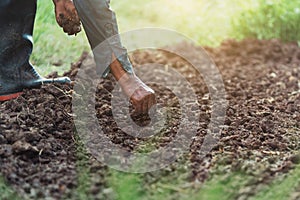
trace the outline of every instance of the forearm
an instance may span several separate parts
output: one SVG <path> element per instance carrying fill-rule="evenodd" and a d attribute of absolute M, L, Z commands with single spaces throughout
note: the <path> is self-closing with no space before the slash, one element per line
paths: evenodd
<path fill-rule="evenodd" d="M 109 0 L 74 0 L 74 3 L 88 38 L 90 45 L 93 50 L 98 72 L 106 76 L 109 70 L 108 67 L 112 61 L 112 54 L 114 54 L 127 72 L 133 73 L 131 64 L 127 56 L 127 50 L 122 46 L 120 38 L 118 34 L 118 29 L 116 17 L 114 12 L 110 9 Z"/>

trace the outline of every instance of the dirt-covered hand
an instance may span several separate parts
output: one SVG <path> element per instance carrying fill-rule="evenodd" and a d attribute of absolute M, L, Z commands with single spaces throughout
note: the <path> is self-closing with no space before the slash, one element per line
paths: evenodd
<path fill-rule="evenodd" d="M 134 113 L 137 114 L 147 114 L 152 106 L 156 104 L 155 92 L 149 87 L 145 84 L 135 75 L 130 75 L 126 74 L 122 78 L 118 80 L 119 83 L 123 89 L 124 93 L 130 98 L 130 101 L 134 108 Z"/>
<path fill-rule="evenodd" d="M 53 0 L 53 2 L 55 5 L 55 12 L 56 20 L 60 27 L 62 27 L 64 32 L 68 34 L 69 35 L 75 35 L 79 32 L 81 31 L 81 23 L 78 15 L 72 0 Z"/>
<path fill-rule="evenodd" d="M 141 84 L 134 92 L 130 97 L 130 101 L 133 106 L 135 110 L 134 109 L 135 114 L 147 114 L 151 107 L 156 104 L 155 94 L 153 90 L 146 85 L 141 83 Z"/>
<path fill-rule="evenodd" d="M 134 108 L 134 113 L 132 114 L 148 114 L 152 106 L 156 105 L 156 100 L 155 93 L 152 89 L 140 80 L 134 73 L 132 74 L 126 72 L 121 64 L 116 58 L 114 54 L 112 54 L 112 62 L 110 66 L 111 71 L 113 75 L 116 79 L 117 80 L 126 96 L 129 98 L 131 103 Z"/>

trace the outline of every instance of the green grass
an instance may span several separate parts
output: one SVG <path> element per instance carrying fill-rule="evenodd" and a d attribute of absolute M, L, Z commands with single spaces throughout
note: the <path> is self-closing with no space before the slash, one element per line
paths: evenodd
<path fill-rule="evenodd" d="M 193 195 L 193 200 L 207 200 L 205 199 L 213 200 L 217 200 L 221 199 L 224 200 L 228 200 L 235 199 L 238 191 L 242 188 L 249 182 L 250 179 L 251 178 L 241 172 L 237 172 L 233 173 L 221 175 L 218 175 L 211 177 L 211 179 L 202 186 L 200 191 Z"/>
<path fill-rule="evenodd" d="M 236 199 L 239 192 L 243 191 L 241 190 L 247 191 L 247 185 L 251 187 L 252 179 L 254 178 L 242 172 L 233 172 L 226 174 L 214 174 L 201 188 L 197 193 L 194 193 L 193 198 L 189 199 L 198 200 L 207 200 L 205 199 L 213 200 L 217 200 L 222 199 L 227 200 Z M 248 196 L 247 199 L 252 200 L 268 200 L 270 199 L 275 200 L 290 199 L 300 186 L 300 165 L 297 165 L 294 170 L 292 170 L 287 174 L 282 174 L 275 178 L 270 184 L 262 185 L 259 187 L 258 193 L 253 196 Z"/>
<path fill-rule="evenodd" d="M 113 169 L 110 169 L 110 172 L 109 179 L 108 183 L 113 190 L 114 192 L 114 198 L 120 200 L 126 200 L 133 199 L 131 200 L 139 199 L 143 199 L 145 195 L 145 191 L 143 191 L 142 187 L 142 180 L 140 175 L 138 174 L 133 174 L 122 172 L 117 171 Z"/>
<path fill-rule="evenodd" d="M 265 39 L 278 38 L 284 41 L 300 41 L 300 1 L 280 0 L 249 0 L 240 3 L 241 10 L 232 21 L 232 35 L 237 38 L 251 37 L 261 39 Z"/>
<path fill-rule="evenodd" d="M 159 177 L 159 179 L 154 183 L 147 183 L 145 180 L 145 174 L 137 174 L 121 172 L 111 169 L 110 168 L 110 173 L 108 177 L 109 182 L 109 186 L 113 189 L 115 195 L 114 198 L 120 200 L 157 200 L 164 199 L 166 200 L 173 199 L 175 196 L 180 199 L 178 193 L 180 192 L 185 190 L 181 188 L 181 184 L 184 184 L 184 182 L 180 182 L 178 177 L 171 174 Z M 173 174 L 180 175 L 178 172 L 174 171 Z M 177 193 L 177 195 L 173 194 Z"/>
<path fill-rule="evenodd" d="M 16 193 L 6 182 L 3 178 L 3 177 L 0 176 L 0 199 L 3 200 L 19 200 L 21 199 Z"/>
<path fill-rule="evenodd" d="M 203 184 L 190 183 L 187 179 L 189 171 L 182 168 L 178 167 L 170 171 L 166 170 L 162 170 L 155 172 L 144 174 L 133 174 L 114 171 L 116 170 L 110 170 L 109 183 L 116 195 L 115 199 L 126 200 L 161 200 L 159 199 L 170 200 L 176 199 L 185 200 L 231 200 L 237 198 L 238 193 L 248 184 L 252 181 L 253 177 L 249 176 L 242 172 L 233 172 L 225 174 L 220 173 L 212 174 L 209 180 Z"/>
<path fill-rule="evenodd" d="M 120 200 L 158 200 L 162 199 L 166 200 L 179 199 L 185 199 L 190 196 L 191 188 L 187 181 L 188 176 L 190 171 L 187 165 L 188 161 L 181 158 L 178 163 L 160 170 L 154 172 L 150 172 L 142 174 L 120 172 L 110 168 L 107 178 L 109 186 L 113 190 L 115 195 L 114 198 Z"/>
<path fill-rule="evenodd" d="M 293 170 L 292 170 L 287 174 L 281 176 L 277 178 L 274 182 L 269 185 L 266 185 L 258 194 L 251 198 L 249 199 L 254 200 L 267 200 L 271 199 L 273 200 L 292 199 L 290 198 L 294 192 L 296 192 L 297 186 L 299 189 L 300 185 L 300 165 L 299 165 Z"/>

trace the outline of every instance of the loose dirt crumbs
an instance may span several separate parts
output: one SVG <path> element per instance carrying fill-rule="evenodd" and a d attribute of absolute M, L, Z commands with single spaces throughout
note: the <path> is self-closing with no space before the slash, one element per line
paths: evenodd
<path fill-rule="evenodd" d="M 256 180 L 251 191 L 245 192 L 249 195 L 255 192 L 255 184 L 268 182 L 279 173 L 285 173 L 292 169 L 295 164 L 299 164 L 300 133 L 300 48 L 294 43 L 285 44 L 275 40 L 263 41 L 247 39 L 240 42 L 229 40 L 225 41 L 217 48 L 205 48 L 218 67 L 222 75 L 229 104 L 223 130 L 219 141 L 210 153 L 203 158 L 198 155 L 210 120 L 211 102 L 208 90 L 203 79 L 199 78 L 194 68 L 184 60 L 175 55 L 162 51 L 147 50 L 135 52 L 130 56 L 138 71 L 139 66 L 146 63 L 159 63 L 176 69 L 190 82 L 197 96 L 200 115 L 200 126 L 197 130 L 197 134 L 192 143 L 188 155 L 190 174 L 189 181 L 204 182 L 208 177 L 210 170 L 219 165 L 224 167 L 223 172 L 240 170 L 254 176 Z M 47 197 L 58 199 L 72 197 L 72 192 L 79 186 L 78 164 L 82 158 L 78 158 L 78 142 L 73 120 L 72 107 L 72 86 L 64 85 L 45 85 L 40 89 L 28 90 L 20 97 L 14 100 L 0 103 L 0 171 L 7 181 L 20 195 L 28 198 L 43 199 Z M 96 95 L 97 104 L 95 108 L 100 125 L 105 128 L 105 133 L 113 142 L 131 151 L 135 150 L 140 151 L 167 145 L 175 136 L 179 125 L 181 116 L 179 100 L 173 92 L 163 85 L 151 84 L 152 88 L 156 91 L 158 102 L 169 110 L 169 119 L 163 132 L 159 137 L 148 139 L 138 139 L 128 135 L 119 128 L 113 117 L 110 103 L 115 82 L 110 75 L 107 79 L 100 81 Z M 93 182 L 90 190 L 92 194 L 100 192 L 106 185 L 104 178 L 107 168 L 90 157 L 88 160 L 90 173 L 104 179 Z M 200 48 L 183 43 L 172 47 L 196 56 Z M 88 56 L 84 53 L 79 62 L 73 64 L 71 70 L 65 74 L 74 80 L 82 62 Z M 148 117 L 132 116 L 136 123 L 144 125 L 150 121 Z M 169 73 L 165 69 L 157 73 Z M 151 76 L 152 72 L 144 71 L 147 75 Z M 53 72 L 52 77 L 58 76 Z M 193 109 L 189 112 L 193 116 Z"/>

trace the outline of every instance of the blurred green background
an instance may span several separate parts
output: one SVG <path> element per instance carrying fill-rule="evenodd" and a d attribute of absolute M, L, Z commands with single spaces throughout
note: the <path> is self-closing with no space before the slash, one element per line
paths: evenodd
<path fill-rule="evenodd" d="M 177 31 L 197 41 L 199 45 L 218 46 L 222 40 L 228 38 L 234 38 L 239 40 L 248 37 L 254 37 L 260 39 L 278 38 L 287 41 L 300 41 L 300 1 L 282 0 L 187 0 L 128 0 L 116 1 L 112 0 L 111 5 L 116 12 L 119 24 L 120 32 L 124 32 L 134 29 L 148 27 L 158 27 L 172 29 Z M 82 32 L 76 36 L 67 36 L 56 23 L 54 16 L 54 8 L 51 0 L 39 0 L 34 33 L 34 39 L 35 43 L 34 50 L 31 60 L 41 74 L 45 75 L 53 71 L 58 71 L 60 74 L 65 71 L 70 67 L 70 63 L 77 61 L 83 51 L 88 51 L 89 47 L 84 33 Z"/>

